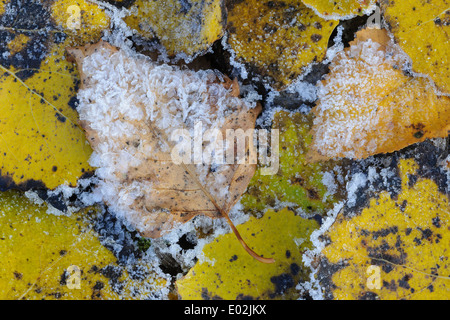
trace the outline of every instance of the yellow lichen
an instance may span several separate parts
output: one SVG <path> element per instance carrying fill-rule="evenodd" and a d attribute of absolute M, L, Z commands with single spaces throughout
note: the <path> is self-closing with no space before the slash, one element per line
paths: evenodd
<path fill-rule="evenodd" d="M 382 7 L 384 11 L 384 15 L 398 43 L 404 51 L 408 54 L 412 61 L 412 67 L 414 71 L 429 76 L 443 92 L 450 93 L 450 47 L 449 43 L 450 25 L 450 3 L 446 0 L 413 0 L 411 1 L 382 1 Z"/>

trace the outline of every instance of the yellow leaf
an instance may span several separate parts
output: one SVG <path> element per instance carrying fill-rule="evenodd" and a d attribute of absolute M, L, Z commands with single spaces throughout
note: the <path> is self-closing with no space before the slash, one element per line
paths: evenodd
<path fill-rule="evenodd" d="M 57 29 L 63 30 L 67 35 L 75 40 L 67 45 L 71 46 L 94 41 L 100 38 L 103 31 L 109 27 L 110 20 L 108 15 L 97 5 L 85 0 L 56 0 L 51 7 L 51 15 L 56 24 Z"/>
<path fill-rule="evenodd" d="M 223 35 L 225 20 L 225 11 L 222 0 L 215 0 L 206 2 L 198 0 L 188 1 L 169 0 L 167 1 L 150 1 L 138 0 L 130 7 L 130 15 L 125 18 L 125 22 L 132 28 L 136 30 L 144 39 L 149 40 L 157 38 L 167 51 L 169 55 L 175 55 L 180 53 L 184 53 L 189 56 L 203 52 L 208 49 L 211 45 Z"/>
<path fill-rule="evenodd" d="M 367 11 L 373 7 L 376 1 L 374 0 L 302 0 L 303 3 L 309 7 L 313 8 L 320 15 L 325 18 L 345 18 L 349 17 L 356 15 L 360 15 Z"/>
<path fill-rule="evenodd" d="M 229 33 L 228 41 L 238 60 L 246 63 L 259 74 L 270 79 L 275 82 L 274 86 L 278 89 L 285 87 L 298 77 L 311 62 L 321 62 L 325 56 L 329 38 L 338 21 L 333 20 L 325 20 L 317 16 L 313 11 L 297 1 L 241 1 L 231 6 L 228 13 L 228 22 L 227 29 Z"/>
<path fill-rule="evenodd" d="M 82 88 L 79 92 L 80 102 L 79 112 L 81 121 L 87 137 L 97 156 L 97 176 L 102 179 L 100 191 L 104 194 L 104 200 L 114 211 L 125 215 L 126 219 L 145 237 L 157 238 L 176 227 L 178 223 L 184 223 L 198 215 L 206 215 L 213 218 L 225 218 L 242 244 L 256 258 L 269 263 L 251 251 L 239 235 L 227 214 L 240 199 L 256 169 L 256 153 L 252 141 L 246 144 L 240 132 L 253 132 L 256 119 L 261 111 L 260 104 L 254 106 L 239 97 L 239 84 L 210 70 L 206 77 L 204 72 L 195 73 L 166 65 L 159 66 L 149 59 L 131 56 L 124 50 L 120 50 L 101 40 L 97 44 L 67 49 L 76 61 L 81 75 Z M 203 140 L 214 141 L 207 150 L 200 145 L 200 151 L 192 151 L 190 138 L 194 141 Z M 207 127 L 211 135 L 198 130 L 199 125 Z M 235 145 L 235 138 L 243 142 Z M 190 131 L 194 133 L 193 137 L 188 137 Z M 180 139 L 184 142 L 180 148 Z"/>
<path fill-rule="evenodd" d="M 93 232 L 88 226 L 82 213 L 75 214 L 69 217 L 47 214 L 45 206 L 41 207 L 33 204 L 18 193 L 9 191 L 0 194 L 0 239 L 0 254 L 2 258 L 2 268 L 0 272 L 0 295 L 1 299 L 76 298 L 90 298 L 95 292 L 94 287 L 99 280 L 105 287 L 97 291 L 105 298 L 118 297 L 109 287 L 107 279 L 98 272 L 91 272 L 92 267 L 100 269 L 115 261 L 115 257 L 99 243 Z M 66 280 L 71 276 L 64 271 L 70 270 L 69 266 L 76 266 L 83 272 L 79 290 L 66 285 Z"/>
<path fill-rule="evenodd" d="M 337 163 L 305 163 L 307 152 L 313 136 L 309 134 L 312 124 L 312 114 L 305 115 L 299 112 L 278 111 L 273 117 L 271 130 L 279 130 L 279 157 L 274 157 L 270 167 L 258 163 L 257 170 L 240 202 L 244 205 L 245 209 L 257 213 L 264 212 L 267 207 L 277 205 L 277 201 L 291 204 L 289 208 L 300 209 L 307 214 L 324 213 L 331 208 L 339 195 L 328 195 L 328 191 L 322 180 L 324 171 L 331 170 Z M 273 168 L 272 174 L 263 174 L 262 168 Z M 271 150 L 275 151 L 274 146 Z"/>
<path fill-rule="evenodd" d="M 368 29 L 358 32 L 356 41 L 348 48 L 336 56 L 330 67 L 330 72 L 322 83 L 318 102 L 313 111 L 315 115 L 314 125 L 312 129 L 313 140 L 308 157 L 313 160 L 341 157 L 354 158 L 364 158 L 375 154 L 392 152 L 428 138 L 446 137 L 450 129 L 450 97 L 436 95 L 433 84 L 427 78 L 406 76 L 401 70 L 404 57 L 390 40 L 385 30 Z"/>
<path fill-rule="evenodd" d="M 322 285 L 329 298 L 340 299 L 441 299 L 448 300 L 450 296 L 450 238 L 449 199 L 447 195 L 441 193 L 436 183 L 432 180 L 418 176 L 419 165 L 412 159 L 402 159 L 399 163 L 401 181 L 401 192 L 394 198 L 387 192 L 381 192 L 371 199 L 369 205 L 358 214 L 341 213 L 331 227 L 323 236 L 329 243 L 322 251 L 323 261 L 321 275 L 331 271 L 332 275 L 322 279 Z"/>
<path fill-rule="evenodd" d="M 396 40 L 403 50 L 408 54 L 412 61 L 412 68 L 416 72 L 428 75 L 443 92 L 450 94 L 450 2 L 447 0 L 413 0 L 411 1 L 382 1 L 383 7 L 384 15 Z"/>
<path fill-rule="evenodd" d="M 3 15 L 5 10 L 5 7 L 6 3 L 10 0 L 0 0 L 0 15 Z"/>
<path fill-rule="evenodd" d="M 6 2 L 2 20 L 5 24 L 0 27 L 1 40 L 0 73 L 0 98 L 2 102 L 0 109 L 0 147 L 2 154 L 0 165 L 1 178 L 0 189 L 14 188 L 27 189 L 34 186 L 45 187 L 52 189 L 63 183 L 75 186 L 78 178 L 92 169 L 87 162 L 92 151 L 85 139 L 83 130 L 78 124 L 78 115 L 75 110 L 77 100 L 75 96 L 79 83 L 79 76 L 72 63 L 67 62 L 65 58 L 65 46 L 80 44 L 94 40 L 100 36 L 102 30 L 108 26 L 109 21 L 106 14 L 97 7 L 85 1 L 55 1 L 50 8 L 39 2 L 19 6 L 14 2 Z M 77 7 L 81 24 L 79 29 L 72 29 L 66 24 L 71 13 L 66 10 L 71 6 Z M 53 24 L 51 17 L 56 21 L 57 25 Z M 21 17 L 26 14 L 26 22 Z"/>
<path fill-rule="evenodd" d="M 133 292 L 145 283 L 153 283 L 155 291 L 165 286 L 165 280 L 158 278 L 155 274 L 149 273 L 145 281 L 139 281 L 131 279 L 125 268 L 117 263 L 117 258 L 99 242 L 97 234 L 92 229 L 93 221 L 98 213 L 95 208 L 88 208 L 68 216 L 62 215 L 58 216 L 47 213 L 47 206 L 34 204 L 16 191 L 0 192 L 0 253 L 2 264 L 0 272 L 0 299 L 26 299 L 30 300 L 43 299 L 110 299 L 133 298 Z M 138 263 L 145 265 L 143 261 Z"/>
<path fill-rule="evenodd" d="M 286 208 L 278 212 L 271 210 L 267 211 L 263 217 L 258 219 L 253 217 L 245 223 L 237 227 L 244 237 L 251 239 L 256 251 L 265 252 L 276 259 L 274 264 L 262 264 L 248 256 L 235 240 L 232 234 L 226 234 L 218 237 L 211 243 L 205 246 L 199 260 L 186 276 L 175 282 L 178 292 L 182 299 L 224 299 L 228 300 L 239 299 L 295 299 L 299 297 L 299 291 L 295 288 L 298 282 L 308 280 L 308 271 L 304 269 L 301 257 L 302 251 L 311 246 L 309 239 L 310 235 L 318 226 L 317 221 L 301 218 Z"/>
<path fill-rule="evenodd" d="M 23 34 L 19 34 L 19 35 L 15 37 L 12 41 L 10 41 L 7 45 L 8 50 L 11 55 L 14 55 L 19 52 L 22 51 L 27 44 L 30 39 L 29 37 Z"/>

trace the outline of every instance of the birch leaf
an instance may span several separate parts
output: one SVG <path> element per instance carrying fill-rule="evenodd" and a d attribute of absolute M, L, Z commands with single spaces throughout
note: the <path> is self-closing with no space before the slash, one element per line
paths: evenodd
<path fill-rule="evenodd" d="M 325 171 L 330 171 L 338 163 L 306 163 L 306 157 L 312 138 L 309 132 L 312 125 L 312 114 L 305 115 L 299 112 L 278 111 L 273 117 L 271 130 L 279 130 L 279 147 L 278 162 L 274 161 L 270 165 L 278 170 L 272 174 L 263 174 L 264 165 L 258 164 L 256 172 L 241 200 L 241 202 L 247 210 L 258 213 L 264 212 L 266 208 L 276 206 L 280 203 L 289 203 L 290 208 L 299 209 L 308 214 L 323 213 L 330 209 L 339 197 L 335 195 L 328 194 L 328 189 L 323 182 Z"/>
<path fill-rule="evenodd" d="M 230 234 L 220 236 L 204 247 L 202 257 L 184 278 L 177 280 L 176 285 L 178 292 L 182 299 L 224 299 L 228 300 L 243 299 L 299 299 L 299 292 L 295 288 L 297 283 L 308 280 L 308 271 L 303 265 L 301 258 L 302 251 L 312 247 L 308 237 L 318 226 L 317 221 L 301 218 L 286 208 L 277 212 L 272 210 L 267 211 L 262 218 L 257 219 L 253 217 L 247 222 L 237 227 L 246 237 L 251 238 L 258 250 L 270 253 L 275 259 L 275 263 L 268 265 L 259 263 L 247 255 L 243 255 L 241 250 Z"/>
<path fill-rule="evenodd" d="M 311 62 L 321 62 L 325 56 L 329 37 L 337 24 L 337 20 L 325 20 L 316 15 L 313 11 L 298 1 L 239 1 L 232 5 L 228 12 L 228 20 L 227 29 L 229 33 L 228 42 L 238 61 L 243 62 L 254 72 L 268 79 L 277 89 L 281 89 L 293 82 Z"/>
<path fill-rule="evenodd" d="M 49 214 L 45 204 L 39 205 L 33 203 L 17 191 L 0 192 L 0 254 L 2 258 L 2 267 L 0 271 L 0 298 L 5 300 L 18 299 L 36 300 L 45 299 L 77 300 L 84 299 L 88 300 L 133 298 L 132 288 L 145 287 L 141 284 L 133 283 L 124 267 L 117 264 L 117 258 L 99 242 L 98 236 L 92 228 L 93 221 L 98 213 L 94 207 L 81 210 L 69 216 Z M 155 290 L 165 287 L 165 281 L 150 272 L 145 283 L 152 283 Z"/>
<path fill-rule="evenodd" d="M 330 66 L 330 72 L 322 82 L 319 93 L 319 100 L 313 111 L 315 115 L 314 125 L 312 129 L 313 140 L 308 157 L 312 160 L 327 159 L 341 157 L 358 159 L 381 153 L 389 153 L 429 138 L 446 137 L 450 129 L 450 97 L 437 95 L 432 82 L 426 78 L 406 76 L 400 69 L 406 60 L 404 54 L 392 43 L 385 30 L 369 29 L 358 32 L 356 39 L 349 48 L 338 54 Z"/>
<path fill-rule="evenodd" d="M 443 92 L 450 94 L 450 36 L 450 2 L 446 0 L 435 0 L 431 1 L 419 0 L 412 1 L 382 1 L 382 7 L 384 11 L 384 16 L 390 27 L 396 40 L 400 46 L 408 55 L 412 61 L 412 67 L 414 71 L 429 76 Z"/>
<path fill-rule="evenodd" d="M 226 17 L 226 13 L 221 0 L 205 1 L 193 0 L 195 1 L 180 1 L 176 0 L 164 1 L 150 1 L 138 0 L 130 7 L 130 15 L 125 18 L 125 22 L 132 28 L 136 30 L 144 39 L 149 40 L 157 39 L 165 48 L 169 55 L 175 55 L 181 53 L 191 56 L 205 51 L 217 40 L 223 35 Z"/>
<path fill-rule="evenodd" d="M 76 101 L 75 96 L 79 79 L 76 70 L 65 59 L 65 46 L 79 44 L 92 40 L 100 36 L 100 31 L 108 26 L 106 14 L 93 5 L 89 5 L 84 1 L 56 1 L 51 8 L 40 1 L 22 3 L 15 1 L 3 2 L 3 13 L 0 17 L 0 99 L 2 103 L 0 107 L 0 147 L 2 158 L 0 165 L 0 189 L 40 187 L 54 188 L 63 183 L 75 186 L 78 178 L 92 169 L 87 162 L 92 149 L 86 143 L 83 131 L 78 124 L 78 115 L 74 109 Z M 72 29 L 67 26 L 65 11 L 71 4 L 90 11 L 80 11 L 80 29 Z"/>
<path fill-rule="evenodd" d="M 165 65 L 157 65 L 144 57 L 132 57 L 104 42 L 95 45 L 70 49 L 71 55 L 76 59 L 83 85 L 78 95 L 80 99 L 79 114 L 89 140 L 95 152 L 90 162 L 99 168 L 96 173 L 102 180 L 99 191 L 104 199 L 117 214 L 123 215 L 146 237 L 159 237 L 163 233 L 171 230 L 178 223 L 186 222 L 198 214 L 204 214 L 214 218 L 221 217 L 226 218 L 238 238 L 251 255 L 255 255 L 245 244 L 228 216 L 229 209 L 240 199 L 254 173 L 256 164 L 244 160 L 246 152 L 254 156 L 253 139 L 244 146 L 236 147 L 233 140 L 231 144 L 224 144 L 227 130 L 253 131 L 257 115 L 261 110 L 259 105 L 253 108 L 246 102 L 237 97 L 239 91 L 238 84 L 229 80 L 221 83 L 214 71 L 195 72 Z M 200 142 L 200 157 L 196 156 L 196 139 L 204 139 L 203 130 L 198 125 L 213 132 L 209 139 L 215 139 L 223 147 L 216 148 L 216 143 Z M 230 150 L 233 154 L 231 158 L 208 161 L 202 147 L 212 146 L 211 152 L 226 155 Z M 190 133 L 194 133 L 194 152 L 191 158 L 191 140 Z M 234 156 L 237 149 L 244 153 L 235 160 Z M 181 137 L 185 141 L 184 148 L 177 143 Z M 177 132 L 183 135 L 172 138 Z M 266 262 L 271 259 L 259 258 Z"/>
<path fill-rule="evenodd" d="M 303 3 L 309 7 L 314 9 L 318 14 L 324 18 L 333 19 L 343 19 L 357 15 L 360 15 L 374 7 L 376 0 L 318 0 L 320 1 L 312 0 L 302 0 Z"/>
<path fill-rule="evenodd" d="M 449 216 L 450 208 L 448 194 L 442 193 L 434 180 L 418 175 L 420 167 L 414 158 L 400 159 L 399 168 L 401 183 L 401 190 L 395 198 L 388 192 L 383 191 L 370 200 L 368 205 L 359 213 L 342 212 L 328 231 L 323 235 L 323 239 L 327 239 L 327 244 L 322 253 L 319 276 L 326 298 L 343 299 L 377 299 L 392 300 L 407 299 L 430 300 L 437 299 L 449 300 L 450 268 L 449 259 L 450 247 Z"/>

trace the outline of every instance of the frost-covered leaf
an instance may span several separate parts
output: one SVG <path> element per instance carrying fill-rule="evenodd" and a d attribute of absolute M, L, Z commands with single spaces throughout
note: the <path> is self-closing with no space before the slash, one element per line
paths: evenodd
<path fill-rule="evenodd" d="M 137 281 L 133 281 L 123 266 L 118 265 L 116 257 L 99 242 L 97 234 L 92 230 L 93 220 L 97 214 L 95 208 L 88 208 L 70 216 L 47 214 L 47 206 L 34 204 L 18 192 L 9 191 L 0 193 L 0 253 L 2 264 L 0 272 L 0 299 L 26 299 L 30 300 L 45 299 L 110 299 L 133 298 L 133 289 L 146 287 Z M 152 284 L 155 291 L 165 286 L 165 280 L 149 272 L 145 281 Z"/>
<path fill-rule="evenodd" d="M 275 258 L 275 262 L 271 264 L 262 264 L 249 257 L 236 242 L 231 234 L 220 235 L 211 243 L 205 246 L 199 260 L 186 276 L 176 282 L 178 293 L 182 299 L 294 299 L 299 298 L 299 292 L 296 288 L 297 284 L 308 279 L 309 270 L 304 268 L 301 256 L 303 251 L 311 247 L 309 239 L 310 235 L 318 226 L 317 221 L 301 218 L 288 209 L 277 211 L 269 210 L 259 219 L 253 217 L 248 221 L 237 227 L 244 237 L 249 238 L 256 251 L 267 253 Z"/>
<path fill-rule="evenodd" d="M 65 47 L 69 45 L 81 44 L 98 38 L 102 29 L 109 27 L 106 14 L 93 5 L 83 1 L 56 1 L 50 6 L 46 3 L 38 1 L 3 1 L 0 20 L 0 98 L 2 102 L 0 108 L 0 148 L 2 155 L 0 164 L 1 178 L 0 189 L 6 189 L 14 187 L 24 189 L 35 186 L 53 188 L 65 183 L 75 186 L 78 178 L 91 169 L 87 162 L 92 149 L 86 143 L 83 131 L 78 124 L 78 116 L 75 110 L 76 100 L 75 96 L 79 80 L 78 75 L 72 64 L 65 60 Z M 74 29 L 66 23 L 69 16 L 66 11 L 71 5 L 80 7 L 80 29 Z"/>
<path fill-rule="evenodd" d="M 110 19 L 109 17 L 98 5 L 86 0 L 58 0 L 53 2 L 50 8 L 51 12 L 51 17 L 53 20 L 56 28 L 65 32 L 69 38 L 73 38 L 72 42 L 65 45 L 79 45 L 98 40 L 101 36 L 103 31 L 109 27 Z"/>
<path fill-rule="evenodd" d="M 282 88 L 288 85 L 300 75 L 308 65 L 314 62 L 321 62 L 325 56 L 329 38 L 338 21 L 333 20 L 325 20 L 316 15 L 313 11 L 298 1 L 238 1 L 232 4 L 228 12 L 227 28 L 228 32 L 228 42 L 238 61 L 247 64 L 251 70 L 264 77 L 269 78 L 276 88 Z"/>
<path fill-rule="evenodd" d="M 321 16 L 328 19 L 343 19 L 357 15 L 360 15 L 372 9 L 377 1 L 374 0 L 301 0 L 304 4 L 313 9 Z"/>
<path fill-rule="evenodd" d="M 239 240 L 246 247 L 228 216 L 228 212 L 241 197 L 255 171 L 256 163 L 249 160 L 254 156 L 253 139 L 240 148 L 232 140 L 226 141 L 228 131 L 253 132 L 256 118 L 262 109 L 259 105 L 253 106 L 237 97 L 239 90 L 237 81 L 232 83 L 229 79 L 222 83 L 214 71 L 195 72 L 165 65 L 158 65 L 143 56 L 131 57 L 123 50 L 118 50 L 105 42 L 100 42 L 95 45 L 70 49 L 70 54 L 76 58 L 83 85 L 78 95 L 80 102 L 78 109 L 83 127 L 95 152 L 90 163 L 99 168 L 96 173 L 102 180 L 98 190 L 103 200 L 109 204 L 118 215 L 123 215 L 146 237 L 159 237 L 180 223 L 185 222 L 197 215 L 204 214 L 214 218 L 221 217 L 226 218 Z M 245 159 L 247 151 L 251 154 L 249 159 Z M 229 150 L 234 155 L 230 159 Z"/>
<path fill-rule="evenodd" d="M 211 45 L 223 35 L 226 15 L 222 0 L 202 1 L 198 0 L 188 1 L 171 0 L 159 1 L 153 1 L 137 0 L 130 8 L 130 15 L 125 18 L 125 22 L 132 28 L 137 30 L 138 34 L 147 40 L 153 40 L 155 39 L 161 43 L 167 51 L 169 55 L 174 55 L 183 53 L 189 56 L 203 52 L 208 49 Z"/>
<path fill-rule="evenodd" d="M 255 174 L 241 200 L 245 209 L 256 213 L 263 212 L 269 207 L 288 205 L 292 209 L 299 209 L 308 214 L 324 213 L 332 207 L 338 196 L 335 192 L 338 187 L 333 180 L 327 179 L 332 177 L 329 172 L 338 163 L 306 163 L 306 157 L 312 138 L 309 132 L 312 125 L 312 118 L 311 114 L 306 115 L 299 112 L 280 111 L 274 114 L 272 122 L 272 130 L 279 130 L 279 162 L 270 164 L 274 167 L 278 166 L 277 174 L 266 175 L 261 173 L 264 167 L 259 163 Z"/>
<path fill-rule="evenodd" d="M 450 5 L 450 1 L 446 0 L 415 0 L 411 1 L 382 1 L 382 6 L 385 17 L 396 40 L 403 50 L 408 54 L 412 61 L 412 67 L 414 71 L 429 76 L 443 92 L 450 94 Z"/>
<path fill-rule="evenodd" d="M 392 152 L 428 138 L 447 137 L 450 129 L 450 97 L 436 95 L 433 83 L 426 78 L 405 75 L 402 70 L 405 60 L 404 55 L 390 39 L 385 30 L 367 29 L 359 32 L 356 40 L 346 49 L 335 57 L 330 67 L 330 72 L 322 82 L 319 91 L 319 100 L 313 111 L 315 115 L 314 125 L 312 129 L 313 140 L 309 154 L 309 159 L 316 160 L 340 157 L 355 158 L 364 158 L 375 154 Z"/>
<path fill-rule="evenodd" d="M 425 179 L 421 165 L 412 158 L 400 159 L 398 167 L 401 183 L 400 190 L 395 194 L 385 191 L 376 194 L 359 213 L 346 209 L 341 212 L 332 226 L 321 238 L 327 243 L 323 251 L 318 276 L 327 299 L 439 299 L 448 300 L 450 296 L 450 235 L 449 231 L 450 221 L 450 210 L 447 178 L 440 179 L 439 169 L 430 163 L 426 164 L 431 168 L 433 175 Z M 428 162 L 437 155 L 423 155 Z M 444 189 L 440 186 L 436 181 L 442 182 Z"/>

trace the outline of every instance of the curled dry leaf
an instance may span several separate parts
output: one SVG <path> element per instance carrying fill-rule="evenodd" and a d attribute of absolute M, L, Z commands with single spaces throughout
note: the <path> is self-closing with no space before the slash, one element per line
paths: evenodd
<path fill-rule="evenodd" d="M 407 57 L 392 41 L 384 29 L 366 29 L 357 33 L 357 37 L 350 47 L 337 55 L 330 67 L 330 73 L 319 87 L 319 101 L 313 110 L 315 118 L 312 130 L 313 140 L 308 156 L 310 161 L 344 157 L 360 159 L 376 154 L 392 152 L 429 138 L 447 137 L 450 129 L 450 97 L 437 95 L 435 86 L 429 79 L 422 77 L 414 77 L 403 74 L 402 68 L 407 62 Z"/>
<path fill-rule="evenodd" d="M 225 142 L 226 130 L 253 130 L 256 118 L 262 109 L 259 105 L 253 105 L 237 97 L 239 93 L 238 84 L 212 71 L 193 72 L 172 66 L 155 64 L 146 57 L 116 49 L 104 41 L 93 45 L 68 49 L 69 53 L 76 60 L 82 81 L 82 87 L 78 94 L 80 120 L 94 152 L 90 160 L 92 165 L 98 168 L 96 172 L 100 179 L 96 192 L 116 214 L 121 215 L 145 236 L 155 238 L 172 229 L 178 223 L 184 223 L 200 213 L 214 218 L 224 217 L 246 250 L 261 261 L 271 263 L 271 259 L 259 257 L 246 245 L 228 216 L 229 211 L 245 190 L 255 171 L 256 165 L 248 161 L 220 162 L 204 161 L 209 153 L 203 153 L 203 160 L 198 158 L 196 141 L 212 133 L 213 138 L 203 142 L 204 150 L 219 151 L 236 151 L 234 145 L 224 144 L 227 149 L 215 149 L 215 143 Z M 249 141 L 245 151 L 253 152 L 253 141 Z M 179 138 L 189 144 L 187 148 L 180 147 Z M 191 139 L 194 135 L 194 152 L 191 158 Z"/>

